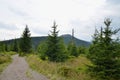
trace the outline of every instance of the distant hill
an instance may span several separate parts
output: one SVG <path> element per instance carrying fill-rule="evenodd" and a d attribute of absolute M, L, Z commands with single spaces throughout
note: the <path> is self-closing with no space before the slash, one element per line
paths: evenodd
<path fill-rule="evenodd" d="M 83 40 L 77 39 L 79 38 L 74 37 L 74 41 L 77 46 L 83 46 L 87 47 L 90 46 L 91 43 Z M 60 36 L 63 37 L 65 44 L 69 44 L 70 40 L 71 42 L 72 36 L 68 34 Z"/>
<path fill-rule="evenodd" d="M 43 41 L 47 39 L 47 36 L 43 36 L 41 37 L 33 37 L 31 38 L 33 43 L 34 47 L 38 46 L 38 44 L 39 44 Z M 83 40 L 78 39 L 74 37 L 74 41 L 77 46 L 85 46 L 86 47 L 90 46 L 91 43 Z M 65 35 L 59 36 L 63 38 L 65 44 L 68 45 L 72 38 L 72 36 L 68 34 Z"/>
<path fill-rule="evenodd" d="M 47 38 L 47 36 L 43 36 L 39 37 L 31 37 L 33 47 L 36 48 L 37 48 L 37 47 L 41 42 L 46 40 Z M 90 46 L 91 43 L 83 40 L 78 39 L 74 37 L 74 42 L 75 42 L 77 46 L 83 46 L 87 47 Z M 66 45 L 69 44 L 70 40 L 71 42 L 72 36 L 68 34 L 65 35 L 59 36 L 63 38 L 64 42 Z M 13 39 L 11 40 L 2 41 L 8 44 L 11 44 L 14 40 Z M 19 40 L 19 39 L 20 38 L 16 39 Z"/>

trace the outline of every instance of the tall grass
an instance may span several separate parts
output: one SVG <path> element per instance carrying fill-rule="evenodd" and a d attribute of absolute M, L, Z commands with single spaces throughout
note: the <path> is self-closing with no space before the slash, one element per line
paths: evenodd
<path fill-rule="evenodd" d="M 44 61 L 40 59 L 37 55 L 30 55 L 26 58 L 31 68 L 45 75 L 51 80 L 93 80 L 89 75 L 87 72 L 87 66 L 85 65 L 91 65 L 91 63 L 86 57 L 82 55 L 77 58 L 72 58 L 65 62 L 59 63 L 52 62 L 48 61 Z"/>
<path fill-rule="evenodd" d="M 9 65 L 12 60 L 11 57 L 11 55 L 17 54 L 14 52 L 0 52 L 0 73 Z"/>

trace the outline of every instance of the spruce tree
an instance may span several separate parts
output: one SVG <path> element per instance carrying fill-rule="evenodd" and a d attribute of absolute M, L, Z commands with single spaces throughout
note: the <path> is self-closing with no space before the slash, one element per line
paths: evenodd
<path fill-rule="evenodd" d="M 58 62 L 65 61 L 65 60 L 67 57 L 65 49 L 64 44 L 60 38 L 58 36 L 58 32 L 60 31 L 57 31 L 57 26 L 55 21 L 52 27 L 53 31 L 52 29 L 51 34 L 48 35 L 47 46 L 48 48 L 46 52 L 46 55 L 50 61 Z"/>
<path fill-rule="evenodd" d="M 67 47 L 69 55 L 72 56 L 78 57 L 79 55 L 76 44 L 75 45 L 74 38 L 74 29 L 72 29 L 72 35 L 70 43 L 68 45 L 68 49 Z"/>
<path fill-rule="evenodd" d="M 86 54 L 86 52 L 87 48 L 83 46 L 79 46 L 78 49 L 79 56 L 81 54 Z"/>
<path fill-rule="evenodd" d="M 25 30 L 24 30 L 21 38 L 20 41 L 19 48 L 20 46 L 20 51 L 24 53 L 29 53 L 33 50 L 32 49 L 31 36 L 30 38 L 31 35 L 28 27 L 26 24 Z"/>
<path fill-rule="evenodd" d="M 0 52 L 5 52 L 5 43 L 1 41 L 0 44 Z"/>
<path fill-rule="evenodd" d="M 120 78 L 120 64 L 119 60 L 120 56 L 120 49 L 119 51 L 120 47 L 119 43 L 116 39 L 112 39 L 112 36 L 116 34 L 120 29 L 112 30 L 110 27 L 111 21 L 110 19 L 106 19 L 104 22 L 104 23 L 106 27 L 104 29 L 100 28 L 102 29 L 98 32 L 97 31 L 97 36 L 95 32 L 93 43 L 89 50 L 89 54 L 88 58 L 92 61 L 93 65 L 94 66 L 89 66 L 89 70 L 94 74 L 92 75 L 95 75 L 99 78 L 96 80 L 119 80 Z"/>
<path fill-rule="evenodd" d="M 48 49 L 46 41 L 44 41 L 42 42 L 38 45 L 37 51 L 39 56 L 42 60 L 45 60 L 47 56 L 46 55 L 47 47 Z"/>
<path fill-rule="evenodd" d="M 69 55 L 72 56 L 78 57 L 79 55 L 78 50 L 74 42 L 70 42 L 68 45 L 68 49 L 67 47 Z"/>
<path fill-rule="evenodd" d="M 8 52 L 9 50 L 8 49 L 8 45 L 9 44 L 5 43 L 5 51 Z"/>
<path fill-rule="evenodd" d="M 15 38 L 13 44 L 13 49 L 12 50 L 16 52 L 18 52 L 19 49 L 17 40 Z"/>

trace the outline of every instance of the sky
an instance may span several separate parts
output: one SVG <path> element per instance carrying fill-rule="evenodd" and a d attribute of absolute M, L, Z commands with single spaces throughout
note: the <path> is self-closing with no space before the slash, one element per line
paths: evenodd
<path fill-rule="evenodd" d="M 120 0 L 0 0 L 0 40 L 5 40 L 17 38 L 21 37 L 21 36 L 26 25 L 28 25 L 29 28 L 31 33 L 31 36 L 46 36 L 49 34 L 54 21 L 56 21 L 57 25 L 58 25 L 59 35 L 67 34 L 71 34 L 72 33 L 72 29 L 74 29 L 75 33 L 74 32 L 75 37 L 76 37 L 83 40 L 90 41 L 92 40 L 92 37 L 90 37 L 94 34 L 95 28 L 99 28 L 102 26 L 104 27 L 103 21 L 104 23 L 105 18 L 111 18 L 112 20 L 112 24 L 110 25 L 115 27 L 113 28 L 119 28 L 120 22 Z"/>

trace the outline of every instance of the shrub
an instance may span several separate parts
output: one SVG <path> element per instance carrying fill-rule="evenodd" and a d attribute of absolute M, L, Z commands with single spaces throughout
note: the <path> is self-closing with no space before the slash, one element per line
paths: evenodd
<path fill-rule="evenodd" d="M 60 68 L 59 67 L 58 74 L 59 72 L 62 76 L 69 77 L 70 77 L 70 73 L 74 71 L 69 67 L 64 66 Z"/>

